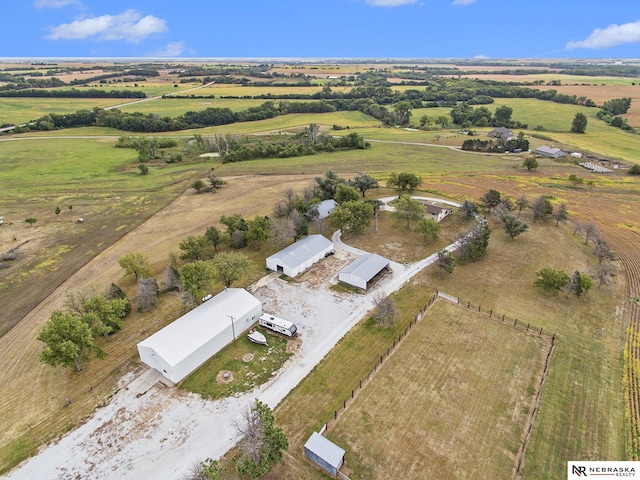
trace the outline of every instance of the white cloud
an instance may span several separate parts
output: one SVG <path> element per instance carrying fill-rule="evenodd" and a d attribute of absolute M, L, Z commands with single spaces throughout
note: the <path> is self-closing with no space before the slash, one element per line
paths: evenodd
<path fill-rule="evenodd" d="M 613 24 L 603 29 L 597 28 L 585 40 L 579 41 L 571 41 L 566 44 L 566 49 L 571 50 L 576 48 L 599 49 L 604 49 L 623 44 L 640 43 L 640 20 L 620 25 Z"/>
<path fill-rule="evenodd" d="M 475 0 L 454 0 L 452 4 L 453 5 L 469 5 L 475 2 Z"/>
<path fill-rule="evenodd" d="M 472 57 L 475 59 L 488 59 L 489 57 L 485 55 L 481 54 L 479 54 Z"/>
<path fill-rule="evenodd" d="M 128 42 L 136 43 L 153 34 L 164 32 L 168 30 L 165 20 L 149 15 L 143 17 L 136 10 L 128 10 L 118 15 L 104 15 L 96 17 L 90 17 L 49 28 L 51 32 L 46 38 L 53 40 L 65 39 L 70 40 L 81 40 L 91 38 L 95 38 L 99 40 L 124 40 Z"/>
<path fill-rule="evenodd" d="M 162 49 L 155 52 L 152 56 L 159 57 L 173 57 L 181 55 L 185 51 L 186 45 L 182 40 L 178 42 L 173 42 L 169 43 Z"/>
<path fill-rule="evenodd" d="M 414 4 L 419 0 L 365 0 L 366 3 L 371 6 L 382 7 L 395 7 L 405 5 Z"/>
<path fill-rule="evenodd" d="M 34 6 L 39 9 L 48 8 L 61 8 L 67 6 L 76 5 L 74 6 L 83 7 L 82 3 L 78 0 L 34 0 Z"/>

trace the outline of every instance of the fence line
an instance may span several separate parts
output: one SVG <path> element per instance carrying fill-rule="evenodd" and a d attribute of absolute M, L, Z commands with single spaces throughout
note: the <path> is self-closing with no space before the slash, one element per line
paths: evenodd
<path fill-rule="evenodd" d="M 527 430 L 518 455 L 518 460 L 513 479 L 516 480 L 520 478 L 520 473 L 523 465 L 525 452 L 529 442 L 536 414 L 539 406 L 542 389 L 548 373 L 551 358 L 555 345 L 556 337 L 554 333 L 550 340 L 550 344 L 545 361 L 544 368 L 538 385 L 533 408 L 529 418 Z"/>
<path fill-rule="evenodd" d="M 372 377 L 396 349 L 411 330 L 438 298 L 437 293 L 431 297 L 429 301 L 416 315 L 414 319 L 410 321 L 409 325 L 395 338 L 390 346 L 382 353 L 374 366 L 363 379 L 361 379 L 355 387 L 348 398 L 343 400 L 341 407 L 334 411 L 333 417 L 326 422 L 322 428 L 321 434 L 325 434 L 337 421 L 341 415 L 353 401 L 361 389 L 370 381 Z"/>
<path fill-rule="evenodd" d="M 515 328 L 519 328 L 528 332 L 549 338 L 555 337 L 555 333 L 551 334 L 544 332 L 543 327 L 538 327 L 531 324 L 531 323 L 520 320 L 516 317 L 510 317 L 505 314 L 500 314 L 491 309 L 484 308 L 480 305 L 476 305 L 469 300 L 467 301 L 463 301 L 458 297 L 451 296 L 443 292 L 437 291 L 436 295 L 440 298 L 443 298 L 468 309 L 472 309 L 491 318 L 499 319 L 503 323 L 508 324 L 512 323 Z"/>

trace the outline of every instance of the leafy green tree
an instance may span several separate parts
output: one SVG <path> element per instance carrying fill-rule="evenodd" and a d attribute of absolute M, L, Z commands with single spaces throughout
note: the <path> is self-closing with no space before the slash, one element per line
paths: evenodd
<path fill-rule="evenodd" d="M 256 400 L 252 407 L 244 412 L 241 419 L 235 423 L 236 430 L 242 436 L 239 445 L 241 452 L 240 456 L 234 460 L 239 475 L 247 475 L 255 479 L 271 471 L 274 465 L 282 460 L 283 454 L 289 447 L 288 440 L 281 428 L 275 425 L 275 419 L 271 410 L 266 404 Z"/>
<path fill-rule="evenodd" d="M 406 225 L 409 229 L 410 222 L 419 220 L 424 214 L 426 209 L 422 203 L 407 194 L 402 194 L 395 203 L 395 210 L 393 214 L 397 219 L 406 220 Z"/>
<path fill-rule="evenodd" d="M 585 133 L 587 126 L 588 121 L 586 115 L 580 112 L 575 114 L 572 124 L 571 131 L 573 133 Z"/>
<path fill-rule="evenodd" d="M 491 230 L 488 221 L 483 217 L 476 217 L 477 219 L 475 226 L 471 231 L 465 235 L 463 235 L 458 239 L 459 246 L 457 250 L 458 259 L 464 262 L 469 262 L 479 260 L 485 256 L 489 245 L 490 234 Z"/>
<path fill-rule="evenodd" d="M 359 190 L 364 198 L 366 191 L 373 189 L 380 188 L 377 180 L 370 175 L 362 173 L 354 177 L 355 178 L 348 183 L 352 186 Z"/>
<path fill-rule="evenodd" d="M 316 177 L 315 180 L 320 190 L 322 200 L 333 199 L 335 195 L 337 190 L 337 186 L 340 184 L 346 183 L 346 180 L 340 177 L 333 171 L 330 170 L 326 172 L 324 177 Z"/>
<path fill-rule="evenodd" d="M 504 105 L 496 108 L 494 115 L 494 123 L 493 121 L 494 126 L 503 126 L 507 127 L 511 125 L 512 121 L 511 122 L 511 117 L 513 112 L 513 108 Z"/>
<path fill-rule="evenodd" d="M 124 307 L 124 317 L 128 316 L 131 310 L 131 306 L 130 301 L 125 292 L 115 283 L 111 283 L 106 295 L 106 298 L 111 299 L 122 299 L 126 301 Z"/>
<path fill-rule="evenodd" d="M 436 117 L 435 122 L 436 124 L 441 126 L 442 130 L 443 129 L 448 126 L 450 121 L 450 117 L 446 115 L 440 115 Z"/>
<path fill-rule="evenodd" d="M 412 107 L 411 102 L 404 100 L 406 101 L 401 101 L 397 103 L 394 107 L 394 111 L 396 118 L 398 124 L 403 126 L 409 124 L 410 118 L 412 115 Z"/>
<path fill-rule="evenodd" d="M 607 101 L 603 103 L 602 109 L 608 111 L 612 115 L 618 115 L 627 113 L 627 112 L 630 107 L 632 99 L 628 97 L 624 98 L 612 99 Z"/>
<path fill-rule="evenodd" d="M 222 480 L 222 474 L 223 470 L 217 461 L 216 461 L 209 458 L 201 462 L 197 462 L 194 464 L 185 478 L 185 480 Z"/>
<path fill-rule="evenodd" d="M 568 292 L 572 293 L 579 297 L 586 295 L 591 288 L 593 284 L 593 282 L 589 275 L 579 272 L 577 269 L 572 275 L 568 282 L 566 286 Z"/>
<path fill-rule="evenodd" d="M 436 265 L 440 276 L 444 276 L 445 273 L 453 273 L 455 266 L 455 258 L 450 252 L 445 249 L 440 249 L 437 253 Z"/>
<path fill-rule="evenodd" d="M 477 206 L 472 200 L 465 199 L 460 207 L 458 211 L 463 218 L 467 220 L 474 218 L 479 211 Z"/>
<path fill-rule="evenodd" d="M 140 170 L 140 175 L 147 175 L 149 172 L 149 168 L 147 165 L 143 163 L 139 163 L 138 166 L 139 172 Z"/>
<path fill-rule="evenodd" d="M 484 209 L 490 212 L 498 206 L 501 202 L 501 193 L 495 189 L 491 189 L 486 192 L 480 197 L 479 202 Z"/>
<path fill-rule="evenodd" d="M 180 255 L 180 259 L 188 262 L 200 260 L 204 260 L 212 258 L 214 254 L 212 250 L 213 246 L 206 236 L 197 236 L 191 235 L 179 242 L 179 247 L 182 253 Z"/>
<path fill-rule="evenodd" d="M 529 226 L 527 223 L 521 220 L 515 215 L 511 212 L 505 209 L 499 209 L 498 212 L 498 216 L 503 223 L 504 229 L 506 234 L 513 240 L 518 236 L 528 230 Z"/>
<path fill-rule="evenodd" d="M 395 187 L 401 192 L 407 191 L 411 192 L 421 185 L 422 181 L 422 178 L 412 173 L 404 172 L 399 174 L 393 173 L 390 176 L 387 182 L 387 186 L 391 188 Z"/>
<path fill-rule="evenodd" d="M 196 303 L 201 303 L 201 299 L 212 287 L 215 277 L 215 268 L 210 260 L 193 261 L 185 265 L 180 270 L 180 277 L 184 288 L 192 297 Z"/>
<path fill-rule="evenodd" d="M 328 217 L 329 224 L 335 228 L 342 230 L 343 233 L 347 235 L 361 230 L 370 225 L 374 210 L 371 204 L 361 200 L 356 201 L 347 201 L 337 207 Z"/>
<path fill-rule="evenodd" d="M 539 163 L 535 157 L 528 157 L 524 159 L 523 163 L 523 167 L 527 169 L 529 172 L 533 170 L 535 170 L 539 167 Z"/>
<path fill-rule="evenodd" d="M 37 219 L 32 217 L 30 217 L 25 219 L 25 222 L 31 225 L 32 227 L 37 221 Z"/>
<path fill-rule="evenodd" d="M 132 274 L 135 276 L 136 280 L 141 277 L 147 278 L 152 276 L 152 272 L 150 263 L 147 257 L 140 253 L 130 253 L 125 255 L 118 260 L 119 265 L 124 269 L 126 274 Z"/>
<path fill-rule="evenodd" d="M 347 201 L 356 201 L 360 200 L 360 195 L 358 191 L 355 187 L 345 184 L 341 184 L 337 186 L 336 193 L 334 199 L 339 205 Z"/>
<path fill-rule="evenodd" d="M 197 193 L 200 193 L 206 186 L 204 182 L 200 179 L 198 179 L 191 183 L 190 187 L 196 190 Z"/>
<path fill-rule="evenodd" d="M 237 252 L 221 252 L 216 255 L 211 262 L 213 269 L 214 278 L 225 285 L 225 287 L 231 287 L 232 284 L 242 278 L 247 272 L 251 266 L 251 262 L 249 260 L 244 254 Z"/>
<path fill-rule="evenodd" d="M 80 362 L 88 359 L 91 353 L 95 354 L 97 358 L 103 358 L 106 354 L 95 342 L 90 326 L 78 316 L 71 312 L 53 311 L 50 319 L 37 336 L 37 339 L 45 343 L 45 347 L 40 356 L 40 360 L 47 365 L 56 366 L 60 365 L 70 367 L 74 365 L 77 371 L 81 371 L 82 367 Z"/>
<path fill-rule="evenodd" d="M 217 247 L 223 242 L 223 237 L 221 231 L 214 226 L 212 226 L 207 228 L 204 235 L 205 237 L 214 248 L 214 252 L 217 252 Z"/>
<path fill-rule="evenodd" d="M 426 243 L 427 242 L 435 241 L 438 237 L 441 230 L 441 225 L 433 219 L 427 219 L 423 217 L 418 220 L 416 231 L 424 235 Z"/>
<path fill-rule="evenodd" d="M 570 174 L 568 178 L 574 187 L 576 187 L 583 184 L 584 183 L 584 179 L 574 174 Z"/>
<path fill-rule="evenodd" d="M 227 235 L 232 236 L 235 231 L 246 231 L 248 228 L 246 222 L 240 214 L 235 214 L 228 216 L 222 216 L 220 222 L 227 227 Z"/>
<path fill-rule="evenodd" d="M 556 221 L 556 226 L 558 226 L 560 221 L 566 221 L 568 218 L 568 210 L 566 205 L 563 201 L 563 203 L 558 204 L 552 215 L 553 217 Z"/>
<path fill-rule="evenodd" d="M 222 179 L 215 174 L 212 169 L 209 173 L 208 178 L 212 188 L 212 192 L 214 192 L 215 193 L 217 189 L 227 184 L 227 182 Z"/>
<path fill-rule="evenodd" d="M 61 210 L 59 206 L 57 206 L 55 210 L 55 214 L 58 215 L 60 214 Z"/>
<path fill-rule="evenodd" d="M 630 167 L 629 172 L 630 175 L 640 175 L 640 164 L 636 163 Z"/>
<path fill-rule="evenodd" d="M 259 215 L 253 218 L 255 219 L 247 221 L 247 226 L 248 228 L 245 237 L 247 242 L 262 243 L 266 241 L 269 237 L 270 233 L 270 222 L 268 217 Z"/>
<path fill-rule="evenodd" d="M 548 268 L 544 268 L 535 274 L 538 278 L 534 281 L 534 286 L 541 289 L 546 293 L 555 294 L 564 288 L 569 282 L 569 278 L 565 271 Z"/>

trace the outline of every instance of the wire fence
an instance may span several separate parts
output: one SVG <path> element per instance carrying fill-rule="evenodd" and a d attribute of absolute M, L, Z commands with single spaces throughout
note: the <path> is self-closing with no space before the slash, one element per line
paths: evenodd
<path fill-rule="evenodd" d="M 344 411 L 352 404 L 357 395 L 400 344 L 412 329 L 422 318 L 433 304 L 440 298 L 459 305 L 463 308 L 476 311 L 504 324 L 546 339 L 549 346 L 542 373 L 538 382 L 535 396 L 534 405 L 528 419 L 526 430 L 517 458 L 514 480 L 519 477 L 524 461 L 525 452 L 529 442 L 540 400 L 543 385 L 547 375 L 556 340 L 556 333 L 550 334 L 544 331 L 543 327 L 534 326 L 529 322 L 520 320 L 516 317 L 498 313 L 491 309 L 484 308 L 480 305 L 473 303 L 469 300 L 465 302 L 456 297 L 443 292 L 437 291 L 423 308 L 419 310 L 415 317 L 384 352 L 380 356 L 372 370 L 367 373 L 366 377 L 362 378 L 352 390 L 350 396 L 342 401 L 341 406 L 335 411 L 333 416 L 323 425 L 320 431 L 320 435 L 326 435 L 327 431 L 335 425 Z"/>

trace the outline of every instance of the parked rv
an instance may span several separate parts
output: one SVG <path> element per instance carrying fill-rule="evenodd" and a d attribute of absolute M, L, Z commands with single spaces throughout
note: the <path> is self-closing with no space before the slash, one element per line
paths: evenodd
<path fill-rule="evenodd" d="M 260 325 L 273 331 L 291 337 L 297 336 L 297 328 L 295 323 L 273 316 L 269 314 L 262 314 L 259 318 L 259 325 Z"/>

